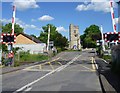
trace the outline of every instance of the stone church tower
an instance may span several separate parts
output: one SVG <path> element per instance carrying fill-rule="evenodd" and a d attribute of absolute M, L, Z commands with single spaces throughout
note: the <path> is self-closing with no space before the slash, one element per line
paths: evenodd
<path fill-rule="evenodd" d="M 69 29 L 69 34 L 70 38 L 69 47 L 71 49 L 77 50 L 81 49 L 80 39 L 79 28 L 79 27 L 72 24 L 70 24 Z"/>

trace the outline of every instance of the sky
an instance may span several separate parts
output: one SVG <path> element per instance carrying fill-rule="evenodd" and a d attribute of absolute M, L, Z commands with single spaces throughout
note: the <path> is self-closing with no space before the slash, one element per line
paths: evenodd
<path fill-rule="evenodd" d="M 69 25 L 72 24 L 79 26 L 79 33 L 82 35 L 87 27 L 94 24 L 100 26 L 102 25 L 103 29 L 103 32 L 112 32 L 113 30 L 112 26 L 112 22 L 110 10 L 110 5 L 108 1 L 106 0 L 101 0 L 104 2 L 96 2 L 96 0 L 91 0 L 91 2 L 37 2 L 34 0 L 14 0 L 14 2 L 2 2 L 2 17 L 0 20 L 1 22 L 2 20 L 3 24 L 7 24 L 7 23 L 11 22 L 12 14 L 12 6 L 13 4 L 16 5 L 16 23 L 20 25 L 23 29 L 24 27 L 24 33 L 31 35 L 32 34 L 39 36 L 41 31 L 42 31 L 42 26 L 46 26 L 48 24 L 52 24 L 56 26 L 58 31 L 64 36 L 66 36 L 69 40 Z M 116 25 L 120 24 L 120 18 L 118 15 L 118 7 L 116 3 L 114 1 L 114 5 L 115 21 Z"/>

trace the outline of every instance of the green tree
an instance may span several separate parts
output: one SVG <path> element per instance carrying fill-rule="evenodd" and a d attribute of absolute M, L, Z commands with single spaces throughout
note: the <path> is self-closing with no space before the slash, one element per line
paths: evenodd
<path fill-rule="evenodd" d="M 99 29 L 99 26 L 95 25 L 91 25 L 91 26 L 85 29 L 84 34 L 80 36 L 82 43 L 83 47 L 86 48 L 86 47 L 91 48 L 95 48 L 96 46 L 96 40 L 100 39 L 99 40 L 101 39 L 101 33 Z"/>
<path fill-rule="evenodd" d="M 3 26 L 2 27 L 2 32 L 5 33 L 11 33 L 12 31 L 12 23 L 9 23 Z M 14 32 L 17 36 L 19 33 L 23 33 L 23 31 L 24 29 L 17 24 L 15 24 L 14 29 L 15 32 Z"/>
<path fill-rule="evenodd" d="M 37 37 L 36 36 L 32 34 L 33 35 L 29 35 L 37 39 Z"/>
<path fill-rule="evenodd" d="M 50 25 L 50 41 L 54 41 L 54 45 L 57 47 L 60 47 L 62 49 L 67 46 L 68 46 L 68 39 L 67 38 L 62 36 L 62 34 L 57 31 L 55 26 L 51 24 L 47 24 L 47 25 L 42 27 L 43 31 L 42 30 L 39 37 L 38 37 L 40 41 L 41 41 L 47 44 L 48 34 L 48 28 Z"/>

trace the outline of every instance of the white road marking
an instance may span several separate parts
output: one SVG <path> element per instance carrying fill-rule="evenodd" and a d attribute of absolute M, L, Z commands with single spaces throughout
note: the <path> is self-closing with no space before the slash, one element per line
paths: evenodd
<path fill-rule="evenodd" d="M 93 71 L 93 69 L 92 69 L 80 64 L 81 66 L 91 71 Z"/>
<path fill-rule="evenodd" d="M 93 61 L 95 64 L 97 70 L 98 68 L 98 66 L 95 60 Z"/>
<path fill-rule="evenodd" d="M 26 85 L 22 87 L 14 92 L 12 93 L 19 93 L 17 92 L 22 91 L 27 88 L 41 80 L 50 75 L 54 73 L 55 72 L 61 71 L 62 70 L 68 66 L 72 63 L 78 58 L 82 55 L 80 55 L 76 57 L 69 62 L 65 65 L 61 66 L 58 68 L 48 73 L 41 77 L 36 80 L 32 81 L 34 82 L 29 83 Z"/>
<path fill-rule="evenodd" d="M 30 71 L 37 71 L 35 72 L 42 71 L 51 71 L 53 70 L 45 69 L 39 69 L 41 70 L 37 69 L 25 69 L 23 70 Z"/>
<path fill-rule="evenodd" d="M 61 66 L 62 67 L 58 69 L 57 72 L 59 72 L 71 64 L 77 59 L 82 55 L 80 55 L 76 57 L 65 65 Z"/>
<path fill-rule="evenodd" d="M 93 56 L 91 61 L 92 63 L 92 67 L 95 71 L 94 59 Z"/>
<path fill-rule="evenodd" d="M 102 60 L 106 63 L 109 64 L 106 60 L 102 59 L 100 60 Z"/>
<path fill-rule="evenodd" d="M 31 87 L 30 87 L 25 90 L 26 92 L 31 90 L 33 88 Z"/>

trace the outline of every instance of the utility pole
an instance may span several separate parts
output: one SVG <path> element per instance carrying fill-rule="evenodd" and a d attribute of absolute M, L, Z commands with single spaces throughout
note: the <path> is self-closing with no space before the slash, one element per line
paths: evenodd
<path fill-rule="evenodd" d="M 104 44 L 105 46 L 104 41 L 103 30 L 102 24 L 100 28 L 100 29 L 102 37 L 102 47 L 103 51 L 105 51 L 105 47 Z"/>
<path fill-rule="evenodd" d="M 48 27 L 48 35 L 47 46 L 47 51 L 49 54 L 49 48 L 50 36 L 50 24 Z"/>

